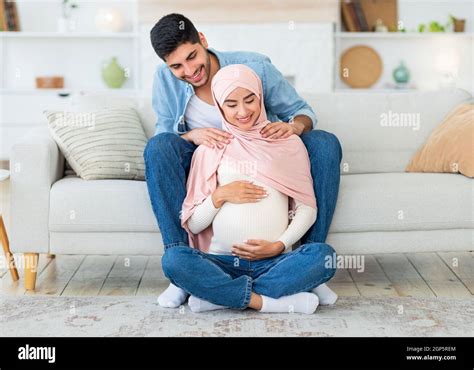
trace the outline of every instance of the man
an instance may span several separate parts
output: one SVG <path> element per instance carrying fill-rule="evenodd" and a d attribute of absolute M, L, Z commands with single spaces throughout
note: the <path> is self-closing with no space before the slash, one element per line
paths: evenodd
<path fill-rule="evenodd" d="M 306 103 L 266 56 L 249 52 L 220 52 L 210 48 L 204 35 L 197 31 L 189 19 L 179 14 L 169 14 L 158 21 L 151 31 L 151 43 L 156 53 L 166 63 L 157 68 L 153 84 L 153 107 L 157 115 L 156 134 L 149 141 L 145 149 L 146 179 L 153 210 L 158 222 L 164 243 L 165 251 L 174 246 L 189 245 L 187 232 L 181 227 L 180 212 L 186 193 L 186 182 L 193 153 L 198 145 L 215 146 L 233 139 L 231 135 L 222 129 L 220 116 L 213 102 L 211 91 L 211 80 L 219 69 L 230 64 L 245 64 L 254 70 L 262 81 L 265 105 L 270 123 L 261 132 L 262 136 L 277 139 L 295 134 L 300 136 L 309 153 L 318 209 L 317 221 L 301 239 L 301 243 L 325 242 L 334 212 L 339 188 L 340 164 L 342 153 L 339 141 L 333 134 L 320 130 L 315 130 L 317 119 L 311 107 Z M 186 293 L 178 287 L 171 285 L 159 298 L 160 304 L 169 307 L 178 307 L 186 300 Z M 256 243 L 247 246 L 249 253 L 256 252 L 261 246 Z M 329 292 L 328 301 L 336 300 Z"/>

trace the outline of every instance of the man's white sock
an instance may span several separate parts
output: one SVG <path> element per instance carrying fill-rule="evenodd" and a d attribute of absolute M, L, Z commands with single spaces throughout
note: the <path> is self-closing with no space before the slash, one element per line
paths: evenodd
<path fill-rule="evenodd" d="M 296 312 L 301 313 L 310 314 L 314 313 L 319 303 L 318 297 L 314 293 L 308 292 L 303 292 L 292 295 L 282 297 L 275 299 L 262 295 L 262 307 L 260 312 L 277 313 L 284 312 L 289 313 Z"/>
<path fill-rule="evenodd" d="M 214 304 L 191 295 L 188 300 L 188 304 L 192 312 L 196 313 L 201 312 L 216 310 L 223 309 L 227 309 L 225 308 L 227 307 Z"/>
<path fill-rule="evenodd" d="M 188 295 L 184 290 L 170 283 L 168 287 L 158 298 L 158 302 L 160 306 L 168 308 L 177 308 L 182 305 L 185 301 Z"/>
<path fill-rule="evenodd" d="M 338 295 L 333 291 L 325 284 L 322 284 L 312 290 L 318 297 L 319 299 L 319 303 L 322 305 L 331 305 L 335 303 L 338 298 Z"/>

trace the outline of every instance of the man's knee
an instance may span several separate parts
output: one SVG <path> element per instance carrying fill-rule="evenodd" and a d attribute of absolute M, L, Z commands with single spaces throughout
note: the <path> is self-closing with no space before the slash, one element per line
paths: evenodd
<path fill-rule="evenodd" d="M 335 134 L 322 130 L 313 130 L 309 132 L 302 135 L 301 138 L 307 149 L 310 154 L 315 156 L 315 158 L 324 158 L 328 159 L 333 158 L 337 159 L 338 163 L 340 163 L 342 156 L 342 147 L 339 140 Z"/>
<path fill-rule="evenodd" d="M 144 157 L 145 161 L 152 158 L 155 160 L 164 156 L 172 150 L 179 140 L 183 140 L 177 134 L 166 132 L 154 136 L 150 138 L 145 148 L 144 153 Z"/>

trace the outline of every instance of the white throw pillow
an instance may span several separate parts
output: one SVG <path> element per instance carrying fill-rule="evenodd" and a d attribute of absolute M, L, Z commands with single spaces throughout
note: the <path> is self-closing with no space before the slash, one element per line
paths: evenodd
<path fill-rule="evenodd" d="M 143 153 L 147 142 L 147 138 L 141 124 L 139 116 L 135 109 L 129 107 L 125 108 L 112 108 L 86 112 L 77 112 L 45 111 L 50 131 L 52 136 L 68 162 L 77 175 L 86 180 L 99 179 L 118 179 L 145 180 L 145 168 Z"/>
<path fill-rule="evenodd" d="M 72 96 L 72 102 L 71 111 L 79 112 L 88 111 L 93 111 L 103 109 L 121 108 L 130 107 L 136 109 L 138 114 L 147 138 L 150 138 L 155 135 L 157 118 L 152 106 L 152 101 L 151 96 L 147 95 L 133 94 L 121 95 L 115 95 L 108 93 L 100 93 L 82 92 Z"/>

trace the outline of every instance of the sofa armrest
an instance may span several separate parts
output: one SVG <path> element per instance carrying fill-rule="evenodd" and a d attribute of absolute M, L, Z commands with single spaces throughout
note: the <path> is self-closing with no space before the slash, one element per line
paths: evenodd
<path fill-rule="evenodd" d="M 47 127 L 39 127 L 31 130 L 12 147 L 10 155 L 11 190 L 10 207 L 10 246 L 13 253 L 25 252 L 36 253 L 49 253 L 49 226 L 50 190 L 53 183 L 63 177 L 64 171 L 64 158 L 52 137 L 50 135 Z"/>

